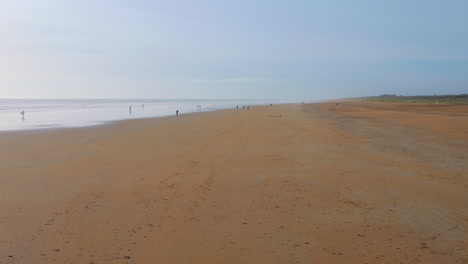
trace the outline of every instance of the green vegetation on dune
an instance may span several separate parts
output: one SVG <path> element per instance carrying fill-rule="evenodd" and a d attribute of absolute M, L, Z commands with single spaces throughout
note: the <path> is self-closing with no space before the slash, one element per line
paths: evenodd
<path fill-rule="evenodd" d="M 468 94 L 452 95 L 444 95 L 422 96 L 404 96 L 390 95 L 387 94 L 383 95 L 370 97 L 366 97 L 360 98 L 367 101 L 384 102 L 398 102 L 425 103 L 432 103 L 455 104 L 468 104 Z"/>

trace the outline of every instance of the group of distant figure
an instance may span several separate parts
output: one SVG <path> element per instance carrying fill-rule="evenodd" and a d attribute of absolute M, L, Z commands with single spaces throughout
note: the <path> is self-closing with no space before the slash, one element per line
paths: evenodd
<path fill-rule="evenodd" d="M 246 109 L 249 109 L 249 106 L 245 107 L 243 104 L 242 109 L 248 108 Z M 239 107 L 237 104 L 236 109 L 239 109 Z"/>
<path fill-rule="evenodd" d="M 202 106 L 200 105 L 198 105 L 196 106 L 198 111 L 201 110 Z M 129 106 L 129 114 L 132 114 L 132 106 Z M 180 115 L 179 114 L 179 110 L 177 108 L 176 112 L 176 116 Z M 146 108 L 145 107 L 144 104 L 141 105 L 142 109 Z M 24 116 L 24 111 L 20 114 L 23 114 Z"/>
<path fill-rule="evenodd" d="M 202 107 L 201 105 L 196 105 L 197 111 L 201 111 Z M 250 106 L 246 106 L 244 105 L 243 104 L 242 109 L 250 109 Z M 130 106 L 129 106 L 129 112 L 131 115 L 132 111 L 132 107 Z M 179 114 L 179 110 L 177 108 L 176 112 L 176 116 L 180 115 Z M 237 105 L 236 108 L 239 109 L 239 105 Z M 144 109 L 144 105 L 142 105 L 142 109 Z M 270 105 L 272 105 L 271 103 Z"/>

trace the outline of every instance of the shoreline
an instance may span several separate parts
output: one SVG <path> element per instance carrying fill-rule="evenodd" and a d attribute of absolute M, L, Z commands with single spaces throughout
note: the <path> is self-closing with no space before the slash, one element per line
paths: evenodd
<path fill-rule="evenodd" d="M 96 124 L 77 125 L 63 126 L 57 126 L 53 127 L 52 125 L 49 127 L 31 127 L 23 129 L 0 130 L 0 136 L 5 133 L 13 133 L 29 131 L 31 132 L 38 131 L 52 131 L 66 129 L 82 128 L 103 126 L 104 125 L 109 125 L 116 122 L 139 120 L 154 119 L 175 117 L 178 115 L 172 114 L 167 114 L 169 115 L 153 116 L 147 117 L 127 118 L 115 120 L 103 121 L 96 121 Z M 205 110 L 200 110 L 178 114 L 181 116 L 200 113 L 205 113 L 217 111 L 230 110 L 246 110 L 248 109 L 225 108 L 217 108 L 219 109 Z M 268 106 L 270 105 L 249 105 L 249 107 L 259 107 Z M 276 105 L 300 104 L 301 103 L 280 103 Z"/>
<path fill-rule="evenodd" d="M 147 118 L 171 116 L 176 114 L 176 109 L 181 113 L 190 113 L 202 111 L 215 111 L 215 110 L 236 108 L 236 105 L 263 105 L 266 103 L 261 100 L 248 100 L 244 101 L 232 100 L 131 100 L 89 100 L 72 100 L 61 99 L 57 100 L 22 100 L 12 100 L 1 106 L 0 117 L 0 130 L 5 131 L 35 130 L 40 129 L 92 126 L 108 122 L 121 120 Z M 23 118 L 18 113 L 27 113 Z M 291 103 L 286 101 L 278 103 Z"/>

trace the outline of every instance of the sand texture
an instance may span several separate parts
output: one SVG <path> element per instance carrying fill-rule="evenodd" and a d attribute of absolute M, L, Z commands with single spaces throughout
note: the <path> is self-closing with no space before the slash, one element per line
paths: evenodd
<path fill-rule="evenodd" d="M 468 107 L 464 106 L 349 102 L 335 103 L 261 106 L 243 110 L 227 110 L 166 118 L 124 121 L 96 127 L 0 134 L 0 263 L 150 264 L 204 263 L 468 263 Z"/>

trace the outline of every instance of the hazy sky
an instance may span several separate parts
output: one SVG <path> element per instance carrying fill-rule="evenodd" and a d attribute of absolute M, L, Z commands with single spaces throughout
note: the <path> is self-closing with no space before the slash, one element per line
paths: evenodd
<path fill-rule="evenodd" d="M 256 0 L 193 0 L 181 1 L 135 0 L 131 1 L 115 0 L 0 0 L 0 98 L 244 98 L 273 99 L 277 98 L 310 100 L 386 94 L 400 95 L 468 93 L 468 0 L 352 0 L 306 0 L 302 1 Z"/>

